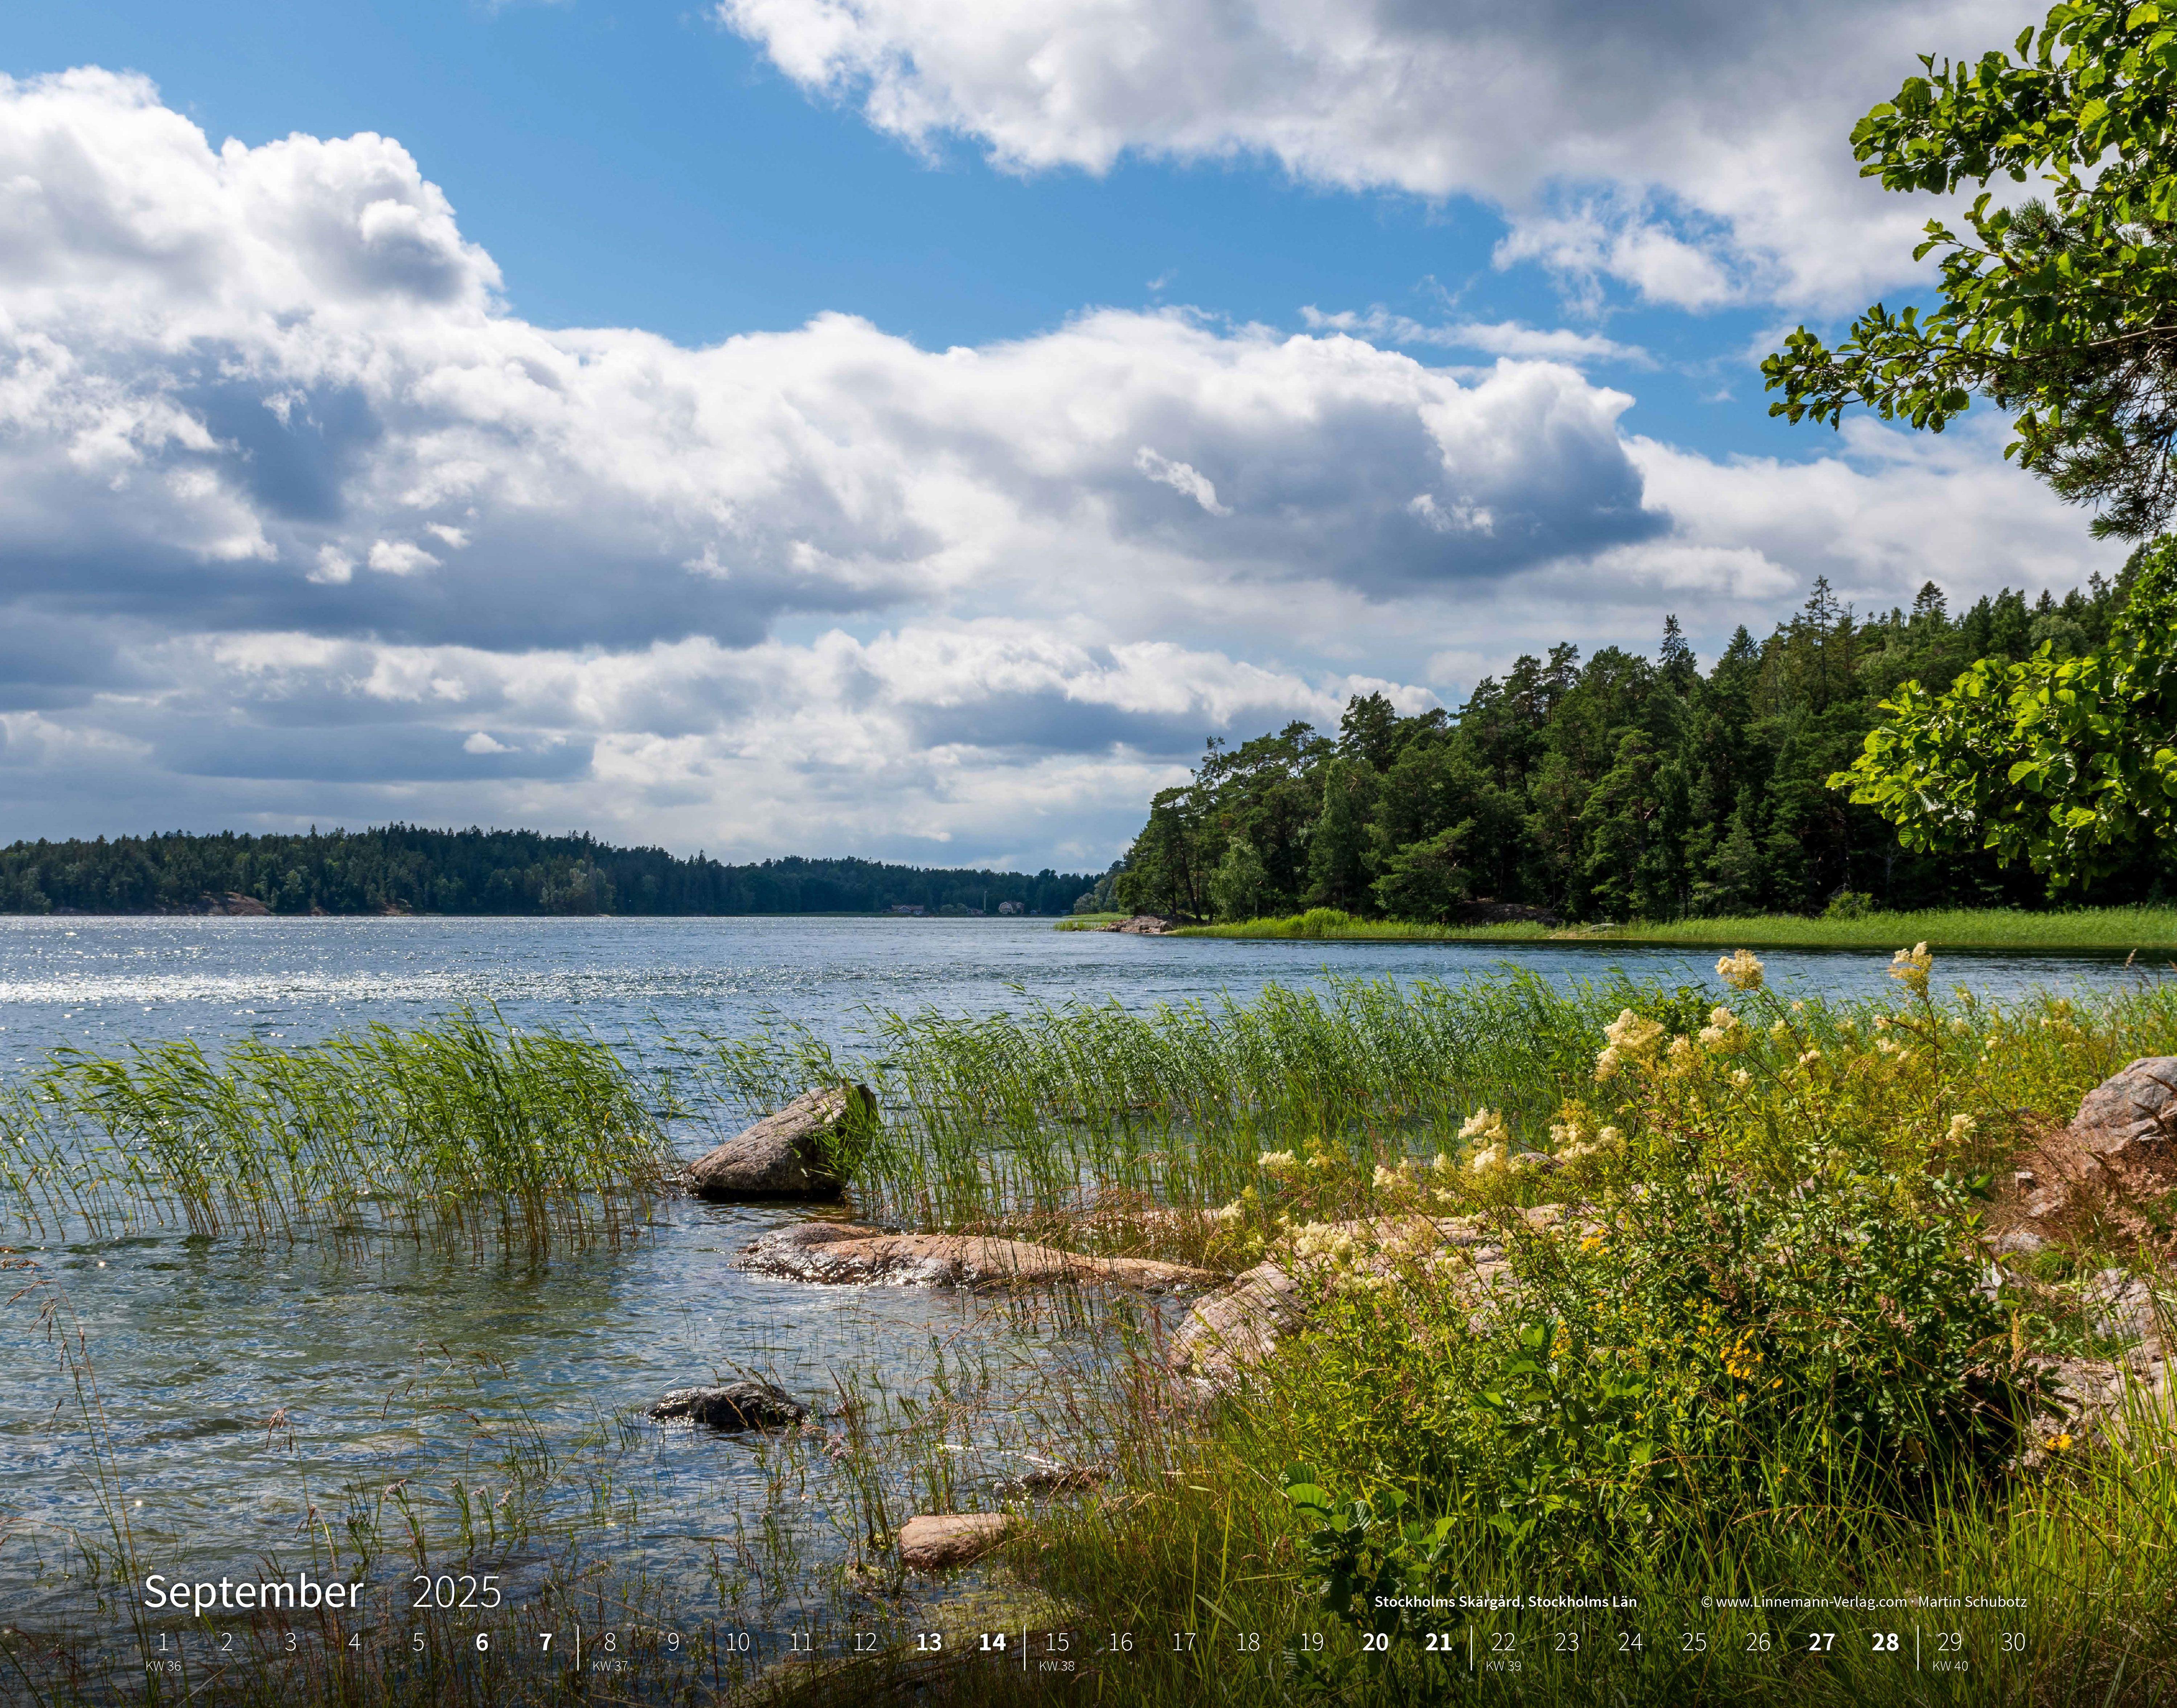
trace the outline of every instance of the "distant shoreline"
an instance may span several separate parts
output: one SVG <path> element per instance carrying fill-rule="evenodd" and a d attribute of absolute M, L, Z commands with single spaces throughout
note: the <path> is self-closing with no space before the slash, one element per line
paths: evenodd
<path fill-rule="evenodd" d="M 2021 952 L 2088 951 L 2163 958 L 2177 954 L 2177 908 L 2139 906 L 2034 913 L 2008 909 L 1951 909 L 1867 914 L 1850 918 L 1750 915 L 1666 922 L 1552 925 L 1533 921 L 1470 926 L 1361 919 L 1325 909 L 1283 918 L 1179 926 L 1168 933 L 1174 936 L 1274 941 L 1447 941 L 1578 944 L 1732 948 L 1825 948 L 1887 952 L 1923 942 L 1939 951 Z"/>

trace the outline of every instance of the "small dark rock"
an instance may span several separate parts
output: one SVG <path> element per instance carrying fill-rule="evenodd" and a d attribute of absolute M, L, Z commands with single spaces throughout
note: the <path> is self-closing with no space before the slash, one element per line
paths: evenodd
<path fill-rule="evenodd" d="M 807 1418 L 809 1410 L 776 1385 L 746 1379 L 723 1387 L 698 1387 L 669 1391 L 649 1409 L 648 1415 L 655 1420 L 683 1420 L 723 1431 L 788 1427 Z"/>

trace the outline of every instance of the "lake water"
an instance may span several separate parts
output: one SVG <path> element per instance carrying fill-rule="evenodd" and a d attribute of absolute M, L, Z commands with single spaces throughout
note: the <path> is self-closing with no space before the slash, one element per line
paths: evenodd
<path fill-rule="evenodd" d="M 550 1454 L 561 1514 L 574 1488 L 618 1514 L 592 1547 L 651 1573 L 695 1618 L 739 1622 L 770 1645 L 849 1593 L 838 1575 L 862 1523 L 835 1449 L 787 1462 L 776 1445 L 618 1422 L 668 1388 L 751 1369 L 835 1412 L 842 1383 L 881 1380 L 892 1395 L 930 1402 L 939 1356 L 957 1405 L 930 1426 L 972 1504 L 1034 1449 L 1067 1454 L 1036 1417 L 1061 1373 L 1098 1356 L 1098 1337 L 969 1296 L 907 1290 L 824 1290 L 754 1277 L 731 1266 L 740 1247 L 799 1211 L 673 1202 L 633 1246 L 532 1263 L 393 1241 L 362 1252 L 314 1241 L 263 1249 L 169 1235 L 33 1252 L 73 1312 L 99 1385 L 117 1495 L 149 1558 L 219 1572 L 292 1567 L 358 1503 L 439 1500 L 455 1481 L 495 1502 L 512 1483 L 516 1449 Z M 1047 921 L 779 919 L 706 920 L 173 919 L 78 918 L 0 921 L 0 1065 L 15 1072 L 61 1045 L 106 1051 L 159 1038 L 306 1040 L 373 1022 L 414 1025 L 461 1005 L 494 1006 L 509 1023 L 637 1040 L 660 1027 L 732 1034 L 781 1014 L 843 1039 L 870 1007 L 968 1012 L 1080 997 L 1147 1006 L 1346 974 L 1460 978 L 1509 963 L 1560 981 L 1624 972 L 1678 981 L 1710 977 L 1716 953 L 1607 947 L 1252 943 L 1055 932 Z M 36 1296 L 0 1316 L 0 1612 L 27 1628 L 85 1616 L 88 1591 L 66 1537 L 103 1528 L 89 1439 L 68 1376 L 31 1314 Z M 2075 992 L 2138 977 L 2111 958 L 1949 957 L 1938 977 L 2005 996 L 2042 985 Z M 1764 958 L 1786 995 L 1885 990 L 1886 955 L 1777 952 Z M 751 1538 L 783 1500 L 803 1564 L 789 1570 Z M 544 1552 L 524 1544 L 503 1561 L 517 1596 Z M 914 1509 L 912 1492 L 894 1488 L 894 1520 Z M 799 1585 L 761 1583 L 763 1560 Z M 379 1563 L 388 1601 L 398 1562 Z"/>

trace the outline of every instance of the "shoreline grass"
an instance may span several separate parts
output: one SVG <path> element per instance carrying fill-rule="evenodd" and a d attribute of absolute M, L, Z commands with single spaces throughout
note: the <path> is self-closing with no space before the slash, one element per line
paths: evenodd
<path fill-rule="evenodd" d="M 1868 913 L 1853 918 L 1743 915 L 1681 920 L 1551 926 L 1532 922 L 1466 927 L 1390 919 L 1367 919 L 1323 909 L 1286 917 L 1179 927 L 1170 936 L 1241 940 L 1567 943 L 1891 951 L 1902 945 L 1925 942 L 1934 951 L 2089 952 L 2112 954 L 2177 955 L 2177 908 L 2137 906 L 2035 913 L 2011 909 L 1938 909 Z"/>
<path fill-rule="evenodd" d="M 1052 929 L 1061 931 L 1099 930 L 1108 925 L 1121 922 L 1131 917 L 1128 914 L 1116 911 L 1073 914 L 1058 921 Z"/>

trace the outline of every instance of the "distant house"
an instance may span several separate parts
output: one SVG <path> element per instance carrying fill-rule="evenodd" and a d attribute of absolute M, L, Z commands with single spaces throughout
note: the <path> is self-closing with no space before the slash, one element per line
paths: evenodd
<path fill-rule="evenodd" d="M 891 905 L 891 913 L 898 915 L 912 915 L 918 916 L 925 914 L 926 910 L 923 904 L 906 903 L 895 903 Z"/>
<path fill-rule="evenodd" d="M 1000 915 L 1014 915 L 1025 914 L 1025 903 L 1008 900 L 1001 902 L 998 905 L 997 911 Z"/>

